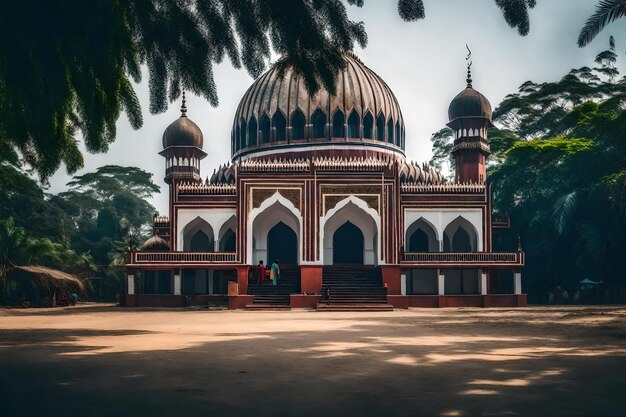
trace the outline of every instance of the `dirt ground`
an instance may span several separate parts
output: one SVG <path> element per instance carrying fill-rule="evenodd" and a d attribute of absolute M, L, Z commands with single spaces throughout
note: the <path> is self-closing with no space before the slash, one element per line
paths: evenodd
<path fill-rule="evenodd" d="M 626 307 L 537 307 L 522 309 L 424 309 L 370 313 L 318 312 L 308 311 L 270 312 L 124 309 L 105 305 L 83 305 L 73 308 L 0 310 L 0 416 L 29 416 L 459 416 L 626 416 Z"/>

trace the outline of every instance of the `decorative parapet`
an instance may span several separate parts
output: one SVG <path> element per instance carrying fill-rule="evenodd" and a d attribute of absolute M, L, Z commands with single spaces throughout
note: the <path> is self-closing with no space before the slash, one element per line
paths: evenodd
<path fill-rule="evenodd" d="M 260 160 L 255 159 L 251 160 L 246 160 L 240 163 L 240 172 L 308 172 L 310 169 L 310 161 L 303 159 L 296 159 L 292 160 L 288 159 Z"/>
<path fill-rule="evenodd" d="M 461 253 L 437 252 L 425 252 L 403 253 L 402 263 L 418 266 L 467 266 L 471 265 L 480 266 L 490 266 L 488 265 L 513 267 L 524 265 L 524 253 L 520 251 L 516 252 L 483 252 Z"/>
<path fill-rule="evenodd" d="M 414 182 L 416 183 L 407 183 L 401 184 L 401 192 L 404 193 L 485 193 L 485 184 L 477 183 L 454 183 L 428 184 L 420 183 Z"/>
<path fill-rule="evenodd" d="M 169 226 L 170 222 L 170 220 L 168 216 L 159 215 L 155 215 L 153 218 L 153 225 L 158 227 L 160 226 L 162 227 Z"/>
<path fill-rule="evenodd" d="M 183 183 L 178 185 L 178 190 L 179 194 L 190 194 L 194 195 L 198 194 L 207 195 L 232 195 L 236 194 L 236 185 L 232 184 L 217 184 L 195 183 Z"/>
<path fill-rule="evenodd" d="M 188 252 L 166 251 L 162 252 L 148 251 L 130 252 L 130 264 L 134 265 L 172 263 L 173 264 L 191 264 L 214 263 L 220 264 L 225 263 L 236 263 L 236 252 Z"/>
<path fill-rule="evenodd" d="M 379 171 L 389 167 L 391 167 L 392 161 L 368 157 L 370 158 L 358 157 L 347 158 L 341 157 L 335 157 L 333 158 L 317 158 L 313 159 L 313 165 L 318 170 L 347 171 Z"/>

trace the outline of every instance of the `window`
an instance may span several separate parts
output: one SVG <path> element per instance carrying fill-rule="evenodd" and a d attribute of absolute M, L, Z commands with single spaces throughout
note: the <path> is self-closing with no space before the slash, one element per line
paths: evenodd
<path fill-rule="evenodd" d="M 341 110 L 337 110 L 333 116 L 332 129 L 332 137 L 345 137 L 345 131 L 344 127 L 345 119 L 343 112 Z"/>
<path fill-rule="evenodd" d="M 247 145 L 246 136 L 247 130 L 247 126 L 246 122 L 242 119 L 241 121 L 240 140 L 240 145 L 239 149 L 244 149 Z"/>
<path fill-rule="evenodd" d="M 354 110 L 350 113 L 350 115 L 348 119 L 348 137 L 351 138 L 360 138 L 360 118 L 359 113 Z"/>
<path fill-rule="evenodd" d="M 249 131 L 249 146 L 255 146 L 257 143 L 257 138 L 258 130 L 256 118 L 253 115 L 250 120 L 248 129 Z"/>
<path fill-rule="evenodd" d="M 395 137 L 396 145 L 399 147 L 403 146 L 402 145 L 401 135 L 401 131 L 399 122 L 396 122 L 396 128 L 395 126 L 396 135 Z"/>
<path fill-rule="evenodd" d="M 265 114 L 261 117 L 260 121 L 261 143 L 269 143 L 270 141 L 270 121 L 269 117 Z"/>
<path fill-rule="evenodd" d="M 321 109 L 317 109 L 312 115 L 313 133 L 313 138 L 321 138 L 326 137 L 325 131 L 327 120 L 325 113 Z"/>
<path fill-rule="evenodd" d="M 394 128 L 392 119 L 391 118 L 388 120 L 387 127 L 387 142 L 391 144 L 395 143 L 394 142 Z"/>
<path fill-rule="evenodd" d="M 295 139 L 305 139 L 305 118 L 303 113 L 298 108 L 293 114 L 291 118 L 292 138 Z"/>
<path fill-rule="evenodd" d="M 276 111 L 272 119 L 272 125 L 274 132 L 274 141 L 286 141 L 286 119 L 284 115 L 281 111 Z"/>
<path fill-rule="evenodd" d="M 384 127 L 385 123 L 384 120 L 384 116 L 380 113 L 377 118 L 376 129 L 376 139 L 380 141 L 385 141 L 385 131 Z"/>
<path fill-rule="evenodd" d="M 373 117 L 371 113 L 367 112 L 363 120 L 363 137 L 367 139 L 373 139 Z"/>

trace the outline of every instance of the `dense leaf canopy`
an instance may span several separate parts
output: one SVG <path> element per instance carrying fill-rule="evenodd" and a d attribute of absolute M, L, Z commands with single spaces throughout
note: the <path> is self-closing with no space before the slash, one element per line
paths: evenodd
<path fill-rule="evenodd" d="M 80 132 L 88 152 L 105 152 L 116 137 L 116 122 L 123 112 L 133 128 L 138 129 L 143 123 L 142 111 L 132 82 L 141 82 L 142 72 L 148 73 L 150 97 L 149 106 L 151 113 L 161 112 L 186 89 L 217 105 L 218 100 L 212 67 L 227 58 L 235 68 L 244 68 L 255 78 L 265 69 L 272 50 L 281 57 L 275 65 L 284 68 L 290 64 L 303 78 L 307 88 L 312 93 L 323 86 L 331 91 L 335 90 L 335 74 L 344 64 L 342 53 L 355 45 L 366 46 L 367 38 L 363 24 L 349 19 L 346 7 L 341 0 L 112 0 L 104 1 L 64 0 L 4 0 L 0 5 L 0 160 L 17 160 L 16 148 L 44 180 L 64 164 L 71 174 L 84 165 L 78 141 Z M 529 33 L 528 8 L 534 7 L 535 0 L 495 0 L 508 23 L 522 34 Z M 398 13 L 406 22 L 424 18 L 425 10 L 422 0 L 398 0 Z M 350 5 L 363 6 L 364 0 L 347 0 Z"/>

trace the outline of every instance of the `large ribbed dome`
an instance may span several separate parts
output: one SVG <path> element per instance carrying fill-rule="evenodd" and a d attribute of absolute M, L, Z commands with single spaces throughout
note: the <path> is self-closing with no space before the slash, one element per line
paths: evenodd
<path fill-rule="evenodd" d="M 336 96 L 323 89 L 312 97 L 306 91 L 303 79 L 288 68 L 282 78 L 276 66 L 270 69 L 255 81 L 242 98 L 236 113 L 232 135 L 232 151 L 234 157 L 251 156 L 262 154 L 301 151 L 312 149 L 362 148 L 400 152 L 404 149 L 404 124 L 401 111 L 393 92 L 382 79 L 366 66 L 351 52 L 345 55 L 346 67 L 338 75 Z"/>

